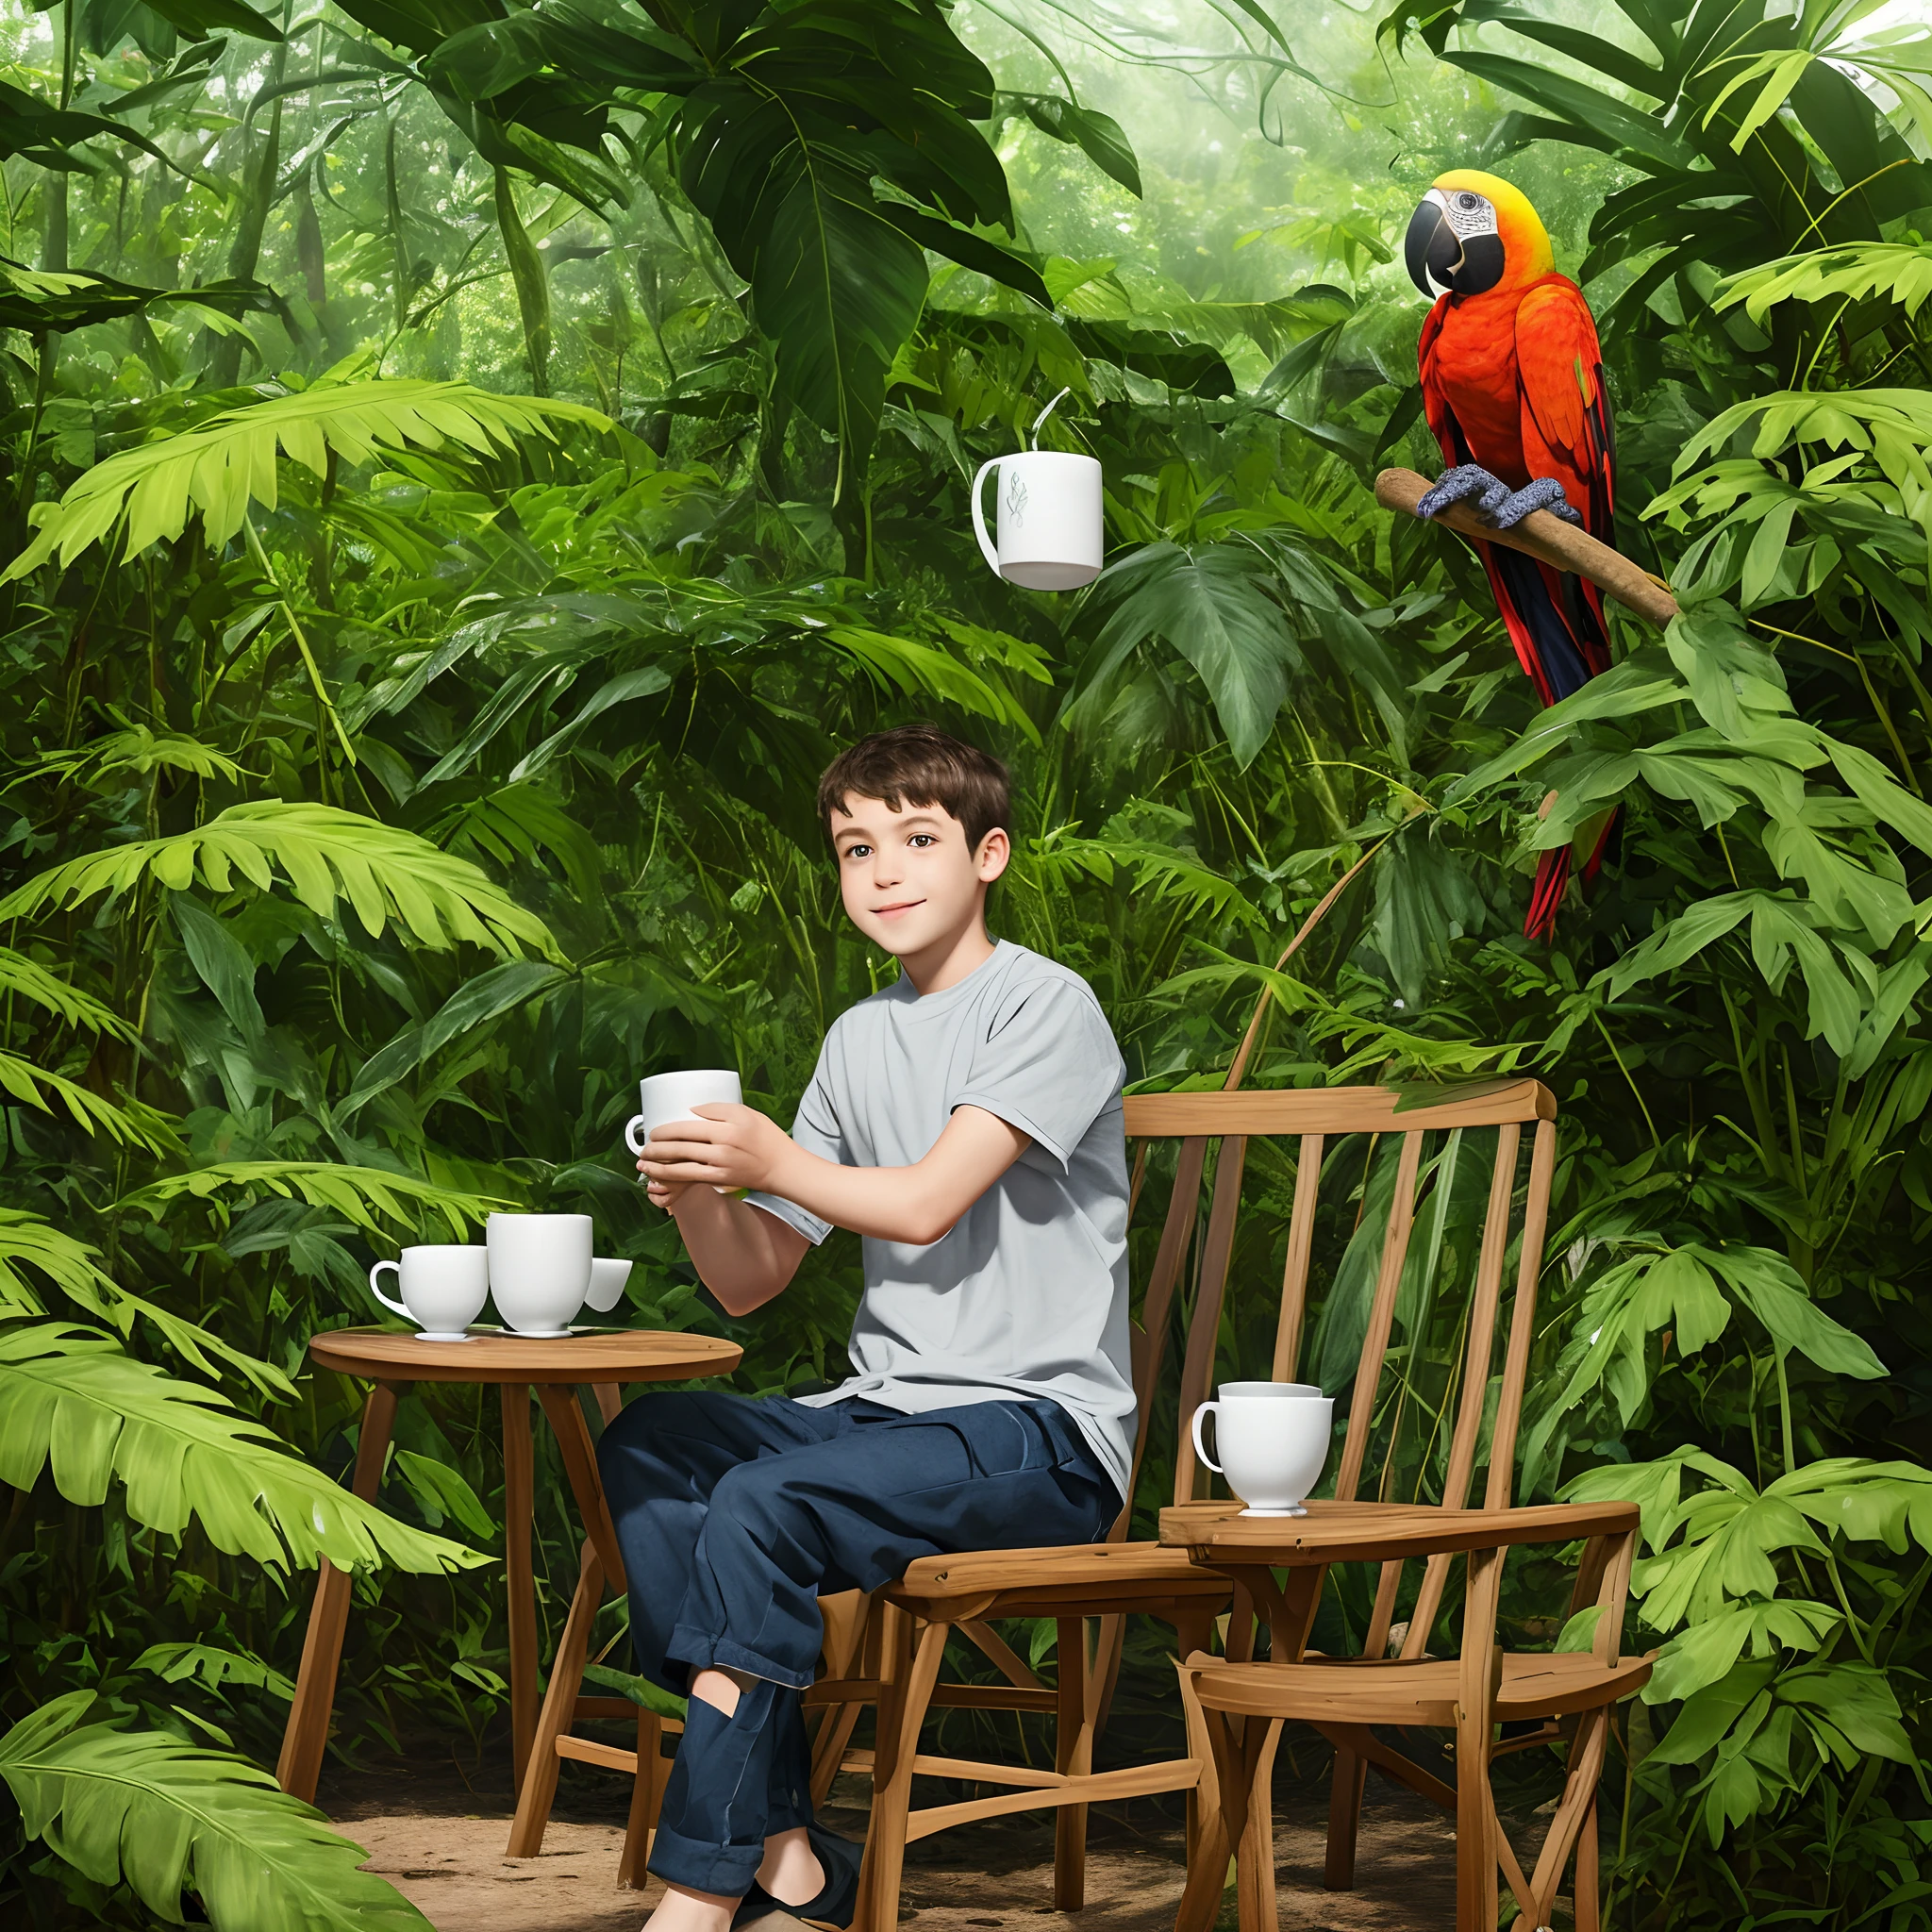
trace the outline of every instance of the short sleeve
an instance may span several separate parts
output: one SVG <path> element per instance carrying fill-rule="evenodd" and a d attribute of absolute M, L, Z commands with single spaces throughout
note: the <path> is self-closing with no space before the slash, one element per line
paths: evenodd
<path fill-rule="evenodd" d="M 963 1087 L 952 1098 L 951 1107 L 974 1106 L 989 1111 L 1027 1135 L 1064 1170 L 1092 1123 L 1120 1093 L 1125 1070 L 1111 1029 L 1090 990 L 1076 982 L 1048 978 L 1018 989 L 1000 1008 L 975 1052 Z"/>
<path fill-rule="evenodd" d="M 800 1102 L 791 1133 L 794 1141 L 806 1151 L 837 1164 L 850 1164 L 844 1139 L 826 1076 L 826 1056 L 823 1050 L 818 1066 Z M 833 1225 L 782 1197 L 755 1191 L 743 1197 L 751 1204 L 778 1218 L 815 1245 L 823 1242 Z"/>

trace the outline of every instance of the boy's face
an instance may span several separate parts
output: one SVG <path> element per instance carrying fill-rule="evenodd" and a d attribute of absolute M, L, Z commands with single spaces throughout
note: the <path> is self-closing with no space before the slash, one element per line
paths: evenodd
<path fill-rule="evenodd" d="M 903 804 L 899 809 L 854 792 L 830 816 L 844 910 L 858 928 L 887 952 L 902 958 L 951 941 L 982 916 L 985 890 L 1006 869 L 1010 846 L 1005 830 L 991 830 L 974 851 L 961 824 L 941 807 Z"/>

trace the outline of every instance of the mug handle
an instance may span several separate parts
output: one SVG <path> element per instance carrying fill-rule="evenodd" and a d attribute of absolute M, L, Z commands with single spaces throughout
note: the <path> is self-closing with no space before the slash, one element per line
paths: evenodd
<path fill-rule="evenodd" d="M 985 560 L 995 575 L 1003 575 L 997 550 L 989 535 L 982 512 L 982 487 L 987 475 L 997 468 L 1006 459 L 1002 457 L 997 457 L 983 463 L 974 480 L 971 491 L 972 515 L 976 537 Z"/>
<path fill-rule="evenodd" d="M 394 1300 L 383 1293 L 376 1284 L 377 1276 L 385 1268 L 396 1271 L 400 1287 L 401 1263 L 396 1259 L 384 1259 L 376 1262 L 369 1272 L 369 1285 L 372 1292 L 382 1305 L 405 1318 L 414 1320 L 406 1305 L 401 1300 Z"/>
<path fill-rule="evenodd" d="M 644 1125 L 645 1117 L 641 1114 L 631 1118 L 627 1123 L 624 1131 L 625 1144 L 635 1156 L 641 1156 L 645 1148 L 633 1137 L 633 1131 Z M 649 1137 L 647 1132 L 643 1138 L 648 1141 Z"/>
<path fill-rule="evenodd" d="M 1223 1467 L 1208 1455 L 1203 1440 L 1203 1422 L 1211 1413 L 1218 1414 L 1221 1406 L 1219 1402 L 1210 1400 L 1203 1403 L 1196 1408 L 1192 1421 L 1192 1441 L 1198 1459 L 1216 1474 L 1224 1474 Z"/>

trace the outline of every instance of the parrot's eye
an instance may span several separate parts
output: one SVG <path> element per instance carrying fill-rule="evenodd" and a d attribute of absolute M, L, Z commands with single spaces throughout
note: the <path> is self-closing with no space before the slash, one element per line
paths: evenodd
<path fill-rule="evenodd" d="M 1457 194 L 1457 201 L 1458 208 L 1466 211 L 1474 211 L 1479 207 L 1479 197 L 1473 192 L 1463 192 Z"/>

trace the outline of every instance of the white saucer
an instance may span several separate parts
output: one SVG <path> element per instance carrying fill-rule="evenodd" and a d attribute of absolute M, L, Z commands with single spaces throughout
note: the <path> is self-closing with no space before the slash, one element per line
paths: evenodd
<path fill-rule="evenodd" d="M 1238 1513 L 1243 1518 L 1265 1518 L 1274 1519 L 1305 1517 L 1308 1512 L 1305 1507 L 1298 1506 L 1285 1508 L 1266 1508 L 1245 1507 Z"/>
<path fill-rule="evenodd" d="M 466 1332 L 447 1332 L 420 1330 L 414 1339 L 423 1341 L 442 1343 L 451 1342 L 463 1342 L 473 1338 Z"/>

